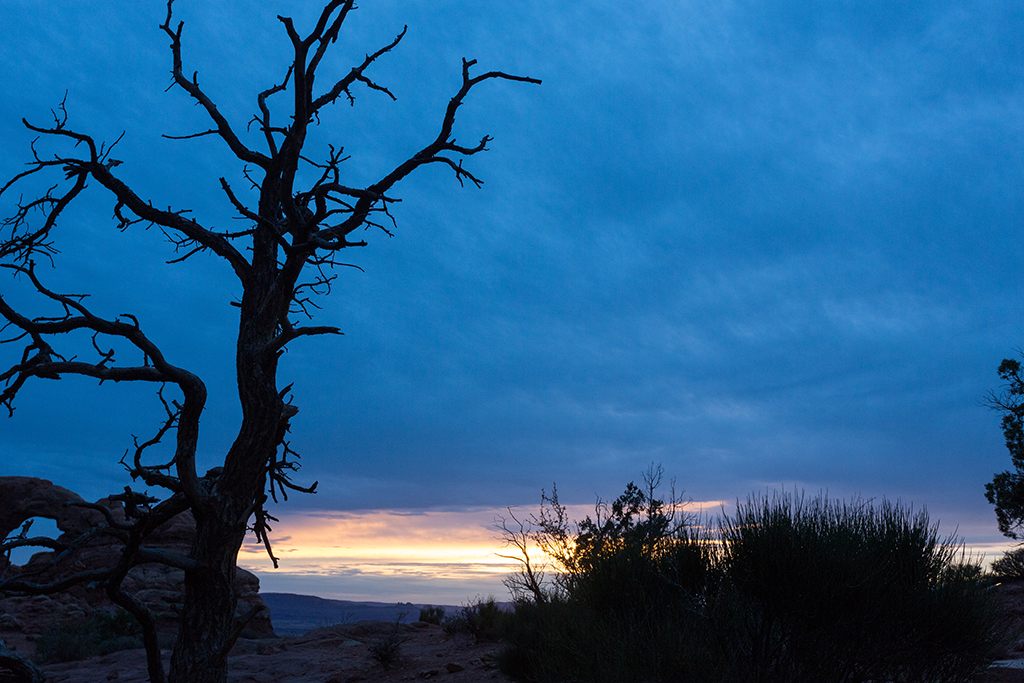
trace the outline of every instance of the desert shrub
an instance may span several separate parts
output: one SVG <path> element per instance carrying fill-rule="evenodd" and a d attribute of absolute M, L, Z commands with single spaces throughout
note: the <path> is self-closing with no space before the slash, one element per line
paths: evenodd
<path fill-rule="evenodd" d="M 472 635 L 477 641 L 496 641 L 501 639 L 507 631 L 512 614 L 497 604 L 492 596 L 487 599 L 478 598 L 475 602 L 464 606 L 454 615 L 444 618 L 442 625 L 446 634 L 451 635 L 461 633 Z"/>
<path fill-rule="evenodd" d="M 522 681 L 711 682 L 786 681 L 847 682 L 891 680 L 904 682 L 965 682 L 990 663 L 1005 645 L 993 596 L 982 587 L 980 565 L 969 560 L 955 539 L 940 539 L 925 514 L 890 504 L 846 503 L 782 495 L 750 499 L 713 528 L 681 513 L 674 496 L 666 504 L 655 495 L 661 469 L 650 469 L 643 489 L 631 484 L 611 506 L 598 504 L 594 517 L 570 526 L 554 492 L 535 521 L 537 542 L 549 552 L 559 570 L 540 599 L 517 599 L 500 662 L 505 672 Z"/>
<path fill-rule="evenodd" d="M 1003 556 L 996 560 L 992 564 L 992 572 L 999 580 L 1024 580 L 1024 546 L 1006 551 Z"/>
<path fill-rule="evenodd" d="M 405 616 L 403 612 L 395 621 L 387 636 L 369 645 L 368 649 L 372 658 L 380 664 L 386 671 L 401 660 L 401 648 L 406 639 L 400 634 Z"/>
<path fill-rule="evenodd" d="M 657 620 L 648 620 L 636 627 L 581 604 L 559 598 L 543 603 L 518 603 L 498 663 L 503 671 L 517 680 L 553 682 L 564 681 L 589 681 L 607 683 L 644 683 L 656 681 L 684 681 L 688 683 L 736 681 L 744 680 L 739 674 L 742 664 L 726 630 L 716 620 L 716 615 L 698 611 L 688 612 L 683 609 Z"/>
<path fill-rule="evenodd" d="M 317 620 L 315 623 L 315 628 L 328 628 L 347 625 L 355 622 L 355 612 L 347 612 L 340 615 L 336 614 L 329 616 L 325 616 Z"/>
<path fill-rule="evenodd" d="M 142 647 L 141 629 L 133 616 L 124 610 L 118 610 L 114 613 L 98 612 L 87 618 L 81 617 L 68 619 L 45 630 L 36 640 L 36 659 L 42 663 L 51 663 L 76 661 L 117 651 Z"/>
<path fill-rule="evenodd" d="M 666 511 L 665 504 L 631 482 L 624 493 L 605 510 L 598 509 L 594 520 L 588 517 L 578 525 L 570 566 L 573 571 L 566 578 L 565 585 L 572 601 L 586 605 L 607 618 L 616 620 L 635 628 L 662 617 L 663 608 L 671 609 L 683 593 L 701 590 L 708 580 L 713 546 L 703 542 L 700 532 Z"/>
<path fill-rule="evenodd" d="M 741 637 L 749 643 L 752 668 L 760 681 L 840 681 L 855 680 L 966 681 L 992 661 L 1001 648 L 995 603 L 979 583 L 980 567 L 968 561 L 956 539 L 941 539 L 924 511 L 916 512 L 885 502 L 876 507 L 867 501 L 836 502 L 820 496 L 809 501 L 801 496 L 779 495 L 750 499 L 731 516 L 721 520 L 724 577 L 752 612 Z"/>
<path fill-rule="evenodd" d="M 539 681 L 602 681 L 725 680 L 735 665 L 722 636 L 725 631 L 712 623 L 719 616 L 707 598 L 719 589 L 717 549 L 706 527 L 685 512 L 674 495 L 666 502 L 656 496 L 662 470 L 652 467 L 645 475 L 643 488 L 631 483 L 612 504 L 598 503 L 593 517 L 571 524 L 553 489 L 551 496 L 545 495 L 540 515 L 532 519 L 538 530 L 533 539 L 555 563 L 557 571 L 542 600 L 518 599 L 500 662 L 502 669 L 517 679 Z"/>
<path fill-rule="evenodd" d="M 420 609 L 419 620 L 421 622 L 439 625 L 441 624 L 445 614 L 445 610 L 443 608 L 434 606 L 429 606 Z"/>
<path fill-rule="evenodd" d="M 84 620 L 74 620 L 51 626 L 41 633 L 36 641 L 36 652 L 35 659 L 40 663 L 55 663 L 81 660 L 99 654 L 94 635 L 87 625 Z"/>

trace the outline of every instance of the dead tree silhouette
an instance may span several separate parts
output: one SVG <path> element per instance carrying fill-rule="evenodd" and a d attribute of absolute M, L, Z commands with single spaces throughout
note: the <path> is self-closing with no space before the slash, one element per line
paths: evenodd
<path fill-rule="evenodd" d="M 185 601 L 169 671 L 171 683 L 221 683 L 226 680 L 226 656 L 251 614 L 236 619 L 235 578 L 236 556 L 248 530 L 256 534 L 272 558 L 266 501 L 293 490 L 314 491 L 291 481 L 296 455 L 285 438 L 299 410 L 278 377 L 278 360 L 288 345 L 303 337 L 340 334 L 338 327 L 310 324 L 317 296 L 328 294 L 340 252 L 366 244 L 350 237 L 359 228 L 374 227 L 389 233 L 394 186 L 422 166 L 439 164 L 449 168 L 460 184 L 483 182 L 461 160 L 485 151 L 491 137 L 463 146 L 453 137 L 456 114 L 473 87 L 490 80 L 541 83 L 536 79 L 492 70 L 474 75 L 475 60 L 463 60 L 461 85 L 445 106 L 437 136 L 369 185 L 346 185 L 341 144 L 327 146 L 320 155 L 307 149 L 307 133 L 320 122 L 320 114 L 340 99 L 352 103 L 357 86 L 394 99 L 391 91 L 368 76 L 370 66 L 401 43 L 406 30 L 321 90 L 314 79 L 354 7 L 353 0 L 333 0 L 324 6 L 313 29 L 303 37 L 290 18 L 279 17 L 295 54 L 281 81 L 258 93 L 250 134 L 228 119 L 184 62 L 183 22 L 174 22 L 172 0 L 161 28 L 170 40 L 173 80 L 205 113 L 211 127 L 180 139 L 218 138 L 242 165 L 253 192 L 238 193 L 223 176 L 219 181 L 225 197 L 247 226 L 233 233 L 211 229 L 185 209 L 159 208 L 156 201 L 135 191 L 111 153 L 119 139 L 109 146 L 71 127 L 65 102 L 59 103 L 50 126 L 23 121 L 38 137 L 28 167 L 0 188 L 8 196 L 25 181 L 46 176 L 50 189 L 30 200 L 18 199 L 17 209 L 3 224 L 0 267 L 31 284 L 45 308 L 30 312 L 0 295 L 0 313 L 6 321 L 8 347 L 21 350 L 0 377 L 4 384 L 0 401 L 12 413 L 20 390 L 31 380 L 78 375 L 105 381 L 153 383 L 166 416 L 150 438 L 137 441 L 122 461 L 133 480 L 163 494 L 153 496 L 129 489 L 121 494 L 126 519 L 118 521 L 101 505 L 91 504 L 106 520 L 71 543 L 48 543 L 61 556 L 100 535 L 124 545 L 120 561 L 114 568 L 90 569 L 39 584 L 14 575 L 0 579 L 0 591 L 43 595 L 86 583 L 102 586 L 114 602 L 135 615 L 143 628 L 151 682 L 165 681 L 156 625 L 145 602 L 120 588 L 126 573 L 139 563 L 162 562 L 185 571 Z M 207 385 L 179 359 L 166 355 L 135 314 L 107 316 L 89 306 L 83 295 L 58 293 L 45 285 L 36 262 L 55 258 L 58 219 L 92 182 L 108 194 L 120 230 L 155 226 L 172 241 L 178 263 L 203 252 L 225 261 L 241 288 L 235 367 L 242 419 L 221 466 L 200 475 L 196 467 L 200 421 L 207 399 Z M 198 532 L 188 557 L 147 549 L 146 537 L 158 526 L 187 509 L 192 511 Z M 167 462 L 153 462 L 154 445 L 173 438 L 173 457 Z M 272 116 L 271 101 L 290 96 L 285 117 Z M 125 364 L 113 346 L 130 349 L 136 360 Z M 39 151 L 40 140 L 58 149 L 52 156 Z M 92 341 L 76 348 L 82 330 Z"/>

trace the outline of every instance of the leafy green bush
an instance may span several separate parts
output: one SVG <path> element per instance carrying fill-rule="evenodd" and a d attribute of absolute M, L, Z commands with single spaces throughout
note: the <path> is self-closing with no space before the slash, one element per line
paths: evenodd
<path fill-rule="evenodd" d="M 956 539 L 940 539 L 926 516 L 889 503 L 841 502 L 783 495 L 750 499 L 713 527 L 683 513 L 674 494 L 667 504 L 655 495 L 662 471 L 650 468 L 643 489 L 631 483 L 611 506 L 598 502 L 594 518 L 570 525 L 554 490 L 534 522 L 533 540 L 549 554 L 558 570 L 539 596 L 519 595 L 500 662 L 506 673 L 524 681 L 708 682 L 788 681 L 845 682 L 880 680 L 947 683 L 967 681 L 999 655 L 1005 645 L 996 603 L 982 585 L 980 566 L 968 560 Z"/>
<path fill-rule="evenodd" d="M 441 607 L 429 606 L 420 609 L 419 620 L 421 622 L 439 625 L 441 624 L 445 614 L 445 610 Z"/>
<path fill-rule="evenodd" d="M 99 655 L 104 655 L 117 651 L 142 647 L 141 629 L 133 616 L 124 610 L 119 609 L 112 614 L 98 611 L 88 618 L 81 617 L 67 620 L 58 625 L 54 625 L 44 631 L 36 641 L 36 660 L 42 663 L 52 663 L 76 661 Z"/>
<path fill-rule="evenodd" d="M 1005 552 L 1003 556 L 992 563 L 992 572 L 999 580 L 1024 580 L 1024 545 Z"/>

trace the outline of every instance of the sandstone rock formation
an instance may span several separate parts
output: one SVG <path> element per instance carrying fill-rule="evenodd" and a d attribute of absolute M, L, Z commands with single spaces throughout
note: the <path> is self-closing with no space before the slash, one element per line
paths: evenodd
<path fill-rule="evenodd" d="M 20 528 L 26 519 L 40 517 L 54 520 L 62 533 L 58 540 L 66 543 L 99 523 L 102 517 L 98 511 L 65 505 L 69 501 L 83 501 L 78 495 L 47 480 L 28 477 L 0 477 L 0 538 L 7 537 Z M 54 595 L 0 597 L 0 631 L 36 634 L 63 620 L 89 614 L 99 609 L 113 611 L 115 607 L 102 590 L 78 586 Z M 133 568 L 123 583 L 124 589 L 146 602 L 155 616 L 162 632 L 175 632 L 183 597 L 183 571 L 157 564 L 143 564 Z M 0 557 L 0 577 L 6 572 L 33 576 L 36 581 L 67 575 L 89 568 L 114 566 L 120 546 L 110 537 L 97 536 L 84 546 L 69 554 L 55 566 L 55 552 L 38 552 L 22 567 L 10 565 L 5 557 Z M 184 512 L 158 528 L 146 542 L 146 546 L 188 554 L 195 531 L 191 512 Z M 259 595 L 259 579 L 254 575 L 239 568 L 237 579 L 238 613 L 242 614 L 255 606 L 265 606 Z M 273 633 L 268 609 L 249 621 L 248 629 L 255 634 L 266 635 Z M 123 504 L 105 498 L 100 501 L 118 521 L 124 520 Z"/>
<path fill-rule="evenodd" d="M 22 526 L 25 520 L 35 517 L 53 519 L 60 530 L 64 532 L 78 530 L 76 526 L 83 511 L 63 505 L 68 501 L 82 501 L 81 497 L 71 491 L 55 485 L 48 481 L 36 478 L 11 476 L 12 477 L 0 477 L 0 539 L 6 538 Z M 0 571 L 6 568 L 8 558 L 0 556 Z M 93 519 L 99 515 L 93 512 Z"/>

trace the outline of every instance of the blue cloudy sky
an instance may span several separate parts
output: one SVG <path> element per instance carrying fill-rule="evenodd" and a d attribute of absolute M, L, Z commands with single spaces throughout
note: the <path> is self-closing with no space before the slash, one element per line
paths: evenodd
<path fill-rule="evenodd" d="M 302 476 L 321 481 L 318 495 L 293 497 L 280 512 L 284 545 L 289 517 L 368 514 L 423 515 L 537 505 L 540 489 L 557 482 L 564 501 L 581 504 L 616 494 L 655 461 L 696 501 L 728 501 L 780 487 L 911 501 L 979 548 L 1001 542 L 983 485 L 1009 464 L 996 415 L 978 404 L 999 382 L 994 368 L 1024 342 L 1021 226 L 1024 155 L 1024 7 L 1017 1 L 809 2 L 726 0 L 514 2 L 366 0 L 348 22 L 327 70 L 339 75 L 409 25 L 407 37 L 371 73 L 398 101 L 365 89 L 324 117 L 309 152 L 344 145 L 349 186 L 371 181 L 434 138 L 446 102 L 459 86 L 460 59 L 544 80 L 541 86 L 492 81 L 475 89 L 456 122 L 456 138 L 468 142 L 493 134 L 489 152 L 466 162 L 484 186 L 461 188 L 448 170 L 425 168 L 399 186 L 395 236 L 367 232 L 368 247 L 345 255 L 364 270 L 344 269 L 317 322 L 341 326 L 346 336 L 293 342 L 282 368 L 282 383 L 295 382 L 294 447 L 304 455 Z M 0 175 L 10 177 L 28 160 L 30 137 L 20 118 L 46 123 L 66 91 L 70 126 L 117 145 L 118 172 L 158 206 L 190 207 L 206 225 L 234 227 L 216 178 L 239 181 L 242 169 L 213 138 L 172 142 L 159 136 L 206 130 L 202 114 L 181 90 L 171 90 L 163 2 L 4 0 L 0 25 Z M 109 198 L 95 186 L 61 226 L 56 270 L 44 274 L 54 290 L 94 293 L 90 303 L 101 313 L 133 312 L 175 363 L 195 369 L 211 390 L 200 450 L 211 468 L 231 441 L 239 415 L 232 380 L 235 280 L 212 255 L 165 267 L 171 253 L 157 231 L 114 230 Z M 120 489 L 124 478 L 117 461 L 132 439 L 155 429 L 161 410 L 150 389 L 67 379 L 30 386 L 13 418 L 0 421 L 1 474 L 40 475 L 94 498 Z M 176 15 L 185 21 L 184 62 L 240 129 L 255 110 L 255 94 L 283 77 L 290 44 L 275 14 L 294 16 L 300 29 L 314 20 L 317 3 L 177 0 Z M 29 305 L 35 301 L 10 280 L 0 282 L 4 295 Z M 5 216 L 18 197 L 1 197 Z"/>

